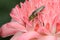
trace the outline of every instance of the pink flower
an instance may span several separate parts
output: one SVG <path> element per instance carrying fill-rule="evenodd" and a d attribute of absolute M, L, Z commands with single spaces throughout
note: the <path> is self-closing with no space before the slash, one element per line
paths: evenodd
<path fill-rule="evenodd" d="M 54 1 L 50 0 L 25 0 L 25 2 L 24 3 L 20 3 L 21 5 L 21 9 L 17 4 L 15 8 L 13 8 L 11 13 L 10 14 L 11 18 L 12 18 L 10 22 L 5 24 L 1 27 L 1 35 L 2 37 L 6 37 L 11 35 L 15 35 L 9 40 L 60 40 L 60 0 L 52 0 Z M 34 19 L 29 21 L 29 18 L 32 13 L 37 9 L 42 6 L 43 4 L 45 7 L 43 11 L 42 9 L 42 11 L 37 13 L 37 15 Z"/>

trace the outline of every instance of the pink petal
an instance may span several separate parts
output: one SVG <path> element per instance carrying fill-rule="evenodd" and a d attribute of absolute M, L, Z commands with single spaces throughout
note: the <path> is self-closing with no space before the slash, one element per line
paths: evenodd
<path fill-rule="evenodd" d="M 11 18 L 18 22 L 22 24 L 24 24 L 22 20 L 23 17 L 21 16 L 23 16 L 20 11 L 20 9 L 18 5 L 16 5 L 16 7 L 12 9 L 11 14 L 10 12 L 10 16 L 13 17 Z"/>
<path fill-rule="evenodd" d="M 28 40 L 32 38 L 36 38 L 40 35 L 38 33 L 34 31 L 30 31 L 30 32 L 25 33 L 21 35 L 21 33 L 18 33 L 13 36 L 10 40 Z"/>
<path fill-rule="evenodd" d="M 51 35 L 46 35 L 48 36 L 43 36 L 39 39 L 37 40 L 57 40 L 57 38 L 56 37 Z"/>
<path fill-rule="evenodd" d="M 4 37 L 8 36 L 13 35 L 17 32 L 19 31 L 26 32 L 26 30 L 24 26 L 16 22 L 10 22 L 5 24 L 1 27 L 2 33 L 1 31 L 1 36 Z"/>
<path fill-rule="evenodd" d="M 56 35 L 57 36 L 57 40 L 60 40 L 60 32 L 57 32 Z"/>

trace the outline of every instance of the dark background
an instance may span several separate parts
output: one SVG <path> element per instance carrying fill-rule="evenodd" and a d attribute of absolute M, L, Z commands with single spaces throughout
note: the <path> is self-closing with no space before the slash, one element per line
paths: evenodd
<path fill-rule="evenodd" d="M 14 8 L 16 4 L 19 4 L 20 2 L 24 2 L 24 0 L 0 0 L 0 27 L 4 24 L 10 21 L 11 17 L 9 15 L 10 11 L 11 13 L 12 8 Z M 12 36 L 5 38 L 0 37 L 0 40 L 9 40 Z"/>

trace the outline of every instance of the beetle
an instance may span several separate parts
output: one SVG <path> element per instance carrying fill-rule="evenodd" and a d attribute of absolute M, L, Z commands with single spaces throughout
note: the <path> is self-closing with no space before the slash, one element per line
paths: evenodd
<path fill-rule="evenodd" d="M 42 11 L 45 7 L 46 6 L 42 6 L 40 7 L 34 11 L 33 12 L 31 16 L 29 17 L 29 21 L 30 20 L 34 19 L 37 15 L 37 13 Z"/>

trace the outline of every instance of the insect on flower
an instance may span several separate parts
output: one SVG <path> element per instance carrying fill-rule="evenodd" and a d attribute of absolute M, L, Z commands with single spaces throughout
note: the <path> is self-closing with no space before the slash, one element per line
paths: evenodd
<path fill-rule="evenodd" d="M 41 6 L 41 7 L 34 11 L 30 17 L 29 16 L 29 20 L 30 20 L 34 19 L 37 15 L 37 13 L 42 11 L 45 7 L 46 6 Z"/>

